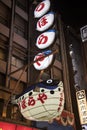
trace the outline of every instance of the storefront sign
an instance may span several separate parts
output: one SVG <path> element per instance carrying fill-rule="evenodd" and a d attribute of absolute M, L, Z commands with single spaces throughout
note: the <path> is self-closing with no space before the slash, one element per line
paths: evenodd
<path fill-rule="evenodd" d="M 87 25 L 81 28 L 80 29 L 81 36 L 82 42 L 83 42 L 87 41 Z"/>
<path fill-rule="evenodd" d="M 38 36 L 36 43 L 36 46 L 40 49 L 44 49 L 48 47 L 54 42 L 55 36 L 55 30 L 54 29 L 50 29 L 52 30 L 47 30 L 49 31 L 45 32 Z"/>
<path fill-rule="evenodd" d="M 0 122 L 0 130 L 16 130 L 16 125 L 14 124 L 8 123 Z"/>
<path fill-rule="evenodd" d="M 79 115 L 81 124 L 87 124 L 87 106 L 86 95 L 85 90 L 81 90 L 81 91 L 76 92 L 77 101 L 78 105 Z"/>
<path fill-rule="evenodd" d="M 34 17 L 37 18 L 42 17 L 46 12 L 47 14 L 48 9 L 49 11 L 50 5 L 50 1 L 49 0 L 45 0 L 39 4 L 35 9 L 34 13 Z"/>
<path fill-rule="evenodd" d="M 5 122 L 0 122 L 0 130 L 42 130 L 40 129 L 30 127 L 22 126 L 24 125 L 19 125 L 11 123 Z"/>
<path fill-rule="evenodd" d="M 18 96 L 12 101 L 13 103 L 18 104 L 19 107 L 22 114 L 26 119 L 38 121 L 49 121 L 58 116 L 60 116 L 64 108 L 64 94 L 63 85 L 62 81 L 55 80 L 51 79 L 41 82 L 38 83 L 28 87 L 26 91 L 25 89 L 25 92 L 18 97 Z"/>
<path fill-rule="evenodd" d="M 39 53 L 34 57 L 34 61 L 37 61 L 33 64 L 36 70 L 43 70 L 43 69 L 46 69 L 52 62 L 53 61 L 53 54 L 51 54 L 52 52 L 51 50 L 48 50 L 41 53 Z M 49 54 L 50 54 L 50 55 Z M 48 56 L 47 56 L 48 55 Z"/>
<path fill-rule="evenodd" d="M 47 14 L 42 17 L 38 20 L 36 30 L 40 31 L 44 31 L 50 27 L 51 27 L 54 21 L 54 14 L 55 13 L 51 12 Z"/>

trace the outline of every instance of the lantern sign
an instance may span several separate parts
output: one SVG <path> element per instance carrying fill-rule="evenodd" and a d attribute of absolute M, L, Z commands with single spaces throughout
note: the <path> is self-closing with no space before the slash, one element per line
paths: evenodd
<path fill-rule="evenodd" d="M 50 1 L 49 0 L 45 0 L 42 2 L 35 8 L 34 13 L 34 17 L 37 18 L 41 17 L 42 16 L 46 13 L 47 13 L 48 9 L 49 11 L 50 5 Z"/>
<path fill-rule="evenodd" d="M 51 27 L 54 21 L 54 13 L 53 12 L 49 12 L 49 13 L 40 18 L 37 22 L 37 26 L 36 30 L 40 31 L 44 31 L 50 27 Z"/>
<path fill-rule="evenodd" d="M 46 50 L 48 51 L 45 51 L 41 53 L 39 53 L 35 56 L 34 61 L 37 61 L 33 64 L 34 66 L 37 70 L 42 70 L 47 68 L 52 62 L 53 58 L 53 54 L 50 54 L 53 52 L 50 50 Z M 47 57 L 47 55 L 48 55 L 48 56 Z"/>
<path fill-rule="evenodd" d="M 49 31 L 45 32 L 38 36 L 36 43 L 36 46 L 40 49 L 44 49 L 48 47 L 54 42 L 55 36 L 55 30 L 54 29 L 50 29 L 52 30 L 47 30 Z"/>
<path fill-rule="evenodd" d="M 80 119 L 81 124 L 87 124 L 87 105 L 86 94 L 85 90 L 79 90 L 81 91 L 77 91 L 76 94 L 78 107 Z"/>
<path fill-rule="evenodd" d="M 55 80 L 51 79 L 48 79 L 48 80 L 40 82 L 28 87 L 23 94 L 20 95 L 15 97 L 14 101 L 13 99 L 12 102 L 13 104 L 17 104 L 19 107 L 22 114 L 26 119 L 38 121 L 49 121 L 53 119 L 58 116 L 60 116 L 64 108 L 64 92 L 63 85 L 62 81 Z"/>

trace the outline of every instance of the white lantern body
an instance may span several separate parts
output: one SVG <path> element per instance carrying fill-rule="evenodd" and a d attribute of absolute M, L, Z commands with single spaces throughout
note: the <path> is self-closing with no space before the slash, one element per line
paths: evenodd
<path fill-rule="evenodd" d="M 47 30 L 49 31 L 45 32 L 38 36 L 38 37 L 36 41 L 36 46 L 40 49 L 44 49 L 48 47 L 54 42 L 55 38 L 55 30 L 54 29 L 50 29 L 52 30 Z"/>
<path fill-rule="evenodd" d="M 45 0 L 38 5 L 37 6 L 34 11 L 34 17 L 36 18 L 40 18 L 41 17 L 49 11 L 50 7 L 50 1 L 49 0 Z"/>
<path fill-rule="evenodd" d="M 51 12 L 47 14 L 42 17 L 37 21 L 37 25 L 36 30 L 41 32 L 46 30 L 53 25 L 54 19 L 54 14 L 55 13 Z"/>
<path fill-rule="evenodd" d="M 52 63 L 52 60 L 53 60 L 53 54 L 50 54 L 52 51 L 51 50 L 45 51 L 41 53 L 39 53 L 34 57 L 34 61 L 35 63 L 33 64 L 36 70 L 37 69 L 37 70 L 43 70 L 43 69 L 46 69 Z M 49 54 L 50 54 L 50 55 Z M 48 56 L 47 56 L 48 55 Z M 36 62 L 35 61 L 36 61 Z"/>
<path fill-rule="evenodd" d="M 21 113 L 25 118 L 29 120 L 42 121 L 49 121 L 57 117 L 58 116 L 60 116 L 64 108 L 64 100 L 65 102 L 64 93 L 63 85 L 62 81 L 58 81 L 53 79 L 49 79 L 46 81 L 40 82 L 29 87 L 28 87 L 26 91 L 17 98 L 15 100 L 19 107 Z"/>

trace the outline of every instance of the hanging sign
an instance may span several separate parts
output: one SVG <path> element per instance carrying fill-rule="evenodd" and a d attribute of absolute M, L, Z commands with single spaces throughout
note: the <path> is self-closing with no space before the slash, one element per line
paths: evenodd
<path fill-rule="evenodd" d="M 50 7 L 50 1 L 49 0 L 45 0 L 42 2 L 35 8 L 34 13 L 34 17 L 37 18 L 41 17 L 42 16 L 46 13 L 47 13 Z"/>
<path fill-rule="evenodd" d="M 86 42 L 87 40 L 87 25 L 83 26 L 85 27 L 80 28 L 80 30 L 82 42 Z"/>
<path fill-rule="evenodd" d="M 46 69 L 52 62 L 53 60 L 53 54 L 50 53 L 52 53 L 52 51 L 50 50 L 46 50 L 48 51 L 45 51 L 41 53 L 39 53 L 35 56 L 34 61 L 37 61 L 33 64 L 35 68 L 35 69 L 40 70 Z M 52 54 L 50 55 L 48 54 Z M 50 56 L 47 56 L 48 55 Z"/>
<path fill-rule="evenodd" d="M 52 23 L 53 25 L 54 19 L 54 14 L 55 13 L 51 12 L 47 14 L 42 17 L 37 21 L 37 25 L 36 30 L 40 31 L 44 31 L 50 27 L 51 27 Z"/>
<path fill-rule="evenodd" d="M 26 119 L 38 121 L 49 121 L 53 119 L 58 116 L 60 116 L 64 108 L 64 92 L 63 85 L 62 81 L 60 81 L 52 79 L 48 79 L 48 80 L 40 82 L 28 87 L 23 94 L 22 94 L 18 96 L 17 95 L 13 101 L 12 99 L 12 103 L 17 104 L 19 107 L 22 114 Z"/>
<path fill-rule="evenodd" d="M 76 94 L 78 106 L 79 114 L 81 124 L 87 124 L 87 106 L 86 95 L 85 90 L 79 90 L 81 91 L 77 91 Z"/>
<path fill-rule="evenodd" d="M 49 31 L 45 32 L 38 36 L 36 43 L 36 46 L 40 49 L 44 49 L 48 47 L 54 42 L 55 36 L 55 30 L 54 29 L 50 29 L 52 30 L 47 30 Z"/>

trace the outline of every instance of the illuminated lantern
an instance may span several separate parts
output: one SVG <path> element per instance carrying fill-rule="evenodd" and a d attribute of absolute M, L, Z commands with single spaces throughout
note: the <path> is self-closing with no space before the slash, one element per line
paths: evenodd
<path fill-rule="evenodd" d="M 36 46 L 40 49 L 44 49 L 50 46 L 53 42 L 55 38 L 55 30 L 54 29 L 50 29 L 52 30 L 47 30 L 49 31 L 45 32 L 38 36 L 36 43 Z"/>
<path fill-rule="evenodd" d="M 62 112 L 64 108 L 64 92 L 63 85 L 62 81 L 60 81 L 53 79 L 48 79 L 48 80 L 40 82 L 28 87 L 27 90 L 24 91 L 23 94 L 22 94 L 18 96 L 17 95 L 13 101 L 12 99 L 12 103 L 17 104 L 19 107 L 22 114 L 26 119 L 38 121 L 50 121 L 56 117 L 61 115 Z"/>
<path fill-rule="evenodd" d="M 34 13 L 34 17 L 37 18 L 41 17 L 42 16 L 46 13 L 47 13 L 48 9 L 49 11 L 50 5 L 50 1 L 49 0 L 45 0 L 42 2 L 35 8 Z"/>
<path fill-rule="evenodd" d="M 49 13 L 40 18 L 37 22 L 37 26 L 36 30 L 40 31 L 44 31 L 50 27 L 51 27 L 54 21 L 54 13 L 52 12 Z"/>
<path fill-rule="evenodd" d="M 39 53 L 34 57 L 34 61 L 37 61 L 33 64 L 34 66 L 37 70 L 42 70 L 47 68 L 52 62 L 53 58 L 53 54 L 50 54 L 53 52 L 50 50 L 48 50 L 41 53 Z"/>

